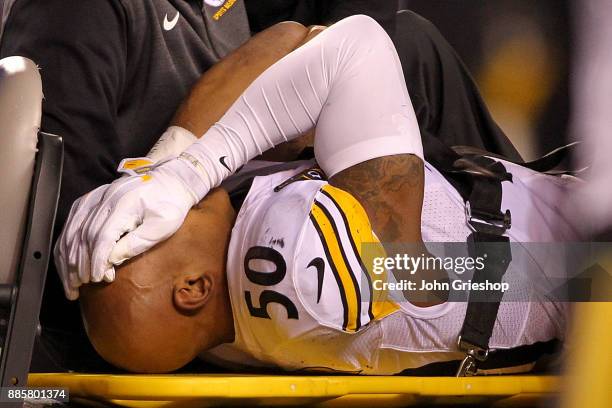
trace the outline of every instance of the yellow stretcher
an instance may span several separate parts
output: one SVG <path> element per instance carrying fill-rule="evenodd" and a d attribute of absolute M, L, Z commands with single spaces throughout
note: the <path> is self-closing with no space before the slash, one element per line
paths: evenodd
<path fill-rule="evenodd" d="M 330 407 L 391 407 L 445 405 L 468 405 L 483 404 L 496 407 L 530 407 L 556 395 L 560 388 L 559 377 L 530 375 L 512 376 L 465 377 L 411 377 L 319 376 L 251 375 L 204 374 L 200 375 L 128 375 L 82 374 L 71 373 L 62 374 L 29 374 L 29 387 L 60 387 L 69 388 L 71 401 L 93 406 L 155 407 L 176 408 L 218 406 L 273 406 L 310 405 Z"/>
<path fill-rule="evenodd" d="M 122 375 L 62 373 L 30 374 L 28 380 L 29 387 L 60 387 L 69 389 L 71 401 L 92 406 L 156 407 L 173 408 L 217 406 L 276 405 L 358 406 L 365 407 L 486 405 L 495 407 L 533 406 L 548 398 L 555 398 L 563 388 L 561 408 L 609 408 L 612 404 L 612 302 L 587 304 L 575 320 L 578 324 L 570 342 L 575 349 L 565 378 L 531 375 L 475 377 L 395 377 L 244 375 L 213 374 L 191 375 Z M 0 67 L 7 64 L 30 67 L 26 70 L 1 69 L 0 116 L 2 128 L 0 135 L 2 174 L 19 174 L 12 184 L 0 185 L 0 194 L 12 197 L 6 204 L 14 204 L 14 208 L 3 208 L 1 222 L 4 232 L 13 229 L 11 238 L 0 241 L 7 256 L 0 256 L 0 270 L 11 272 L 0 280 L 0 303 L 10 305 L 12 311 L 5 343 L 1 351 L 12 350 L 2 358 L 2 385 L 22 385 L 28 368 L 37 324 L 37 316 L 45 280 L 46 265 L 50 255 L 51 233 L 58 194 L 62 160 L 61 137 L 39 133 L 42 86 L 38 69 L 33 62 L 19 57 L 9 60 L 0 60 Z M 612 270 L 612 254 L 604 265 L 608 271 Z M 24 111 L 16 115 L 16 108 Z M 26 116 L 32 122 L 24 123 Z"/>

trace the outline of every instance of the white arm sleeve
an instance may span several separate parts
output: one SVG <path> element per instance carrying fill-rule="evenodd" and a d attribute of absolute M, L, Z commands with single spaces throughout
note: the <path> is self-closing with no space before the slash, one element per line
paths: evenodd
<path fill-rule="evenodd" d="M 414 154 L 422 158 L 422 144 L 417 121 L 406 87 L 399 59 L 391 40 L 382 28 L 370 17 L 360 15 L 347 18 L 332 26 L 303 46 L 283 58 L 268 69 L 254 81 L 227 112 L 202 138 L 188 148 L 179 156 L 192 164 L 193 175 L 184 175 L 196 195 L 202 196 L 250 159 L 283 142 L 293 139 L 316 125 L 315 156 L 322 169 L 330 176 L 359 163 L 378 157 L 400 154 Z"/>

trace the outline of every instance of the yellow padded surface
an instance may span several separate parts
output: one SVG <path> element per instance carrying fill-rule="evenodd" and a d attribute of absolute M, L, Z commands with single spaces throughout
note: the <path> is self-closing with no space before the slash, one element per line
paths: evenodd
<path fill-rule="evenodd" d="M 287 405 L 320 404 L 324 406 L 370 406 L 374 404 L 387 407 L 440 403 L 451 404 L 462 403 L 497 402 L 504 406 L 529 406 L 537 399 L 557 392 L 559 388 L 559 378 L 550 376 L 498 376 L 463 378 L 441 377 L 403 377 L 325 376 L 221 375 L 210 374 L 200 375 L 113 375 L 62 373 L 29 374 L 29 387 L 64 387 L 70 389 L 70 398 L 94 402 L 109 403 L 130 407 L 199 407 L 225 405 Z"/>

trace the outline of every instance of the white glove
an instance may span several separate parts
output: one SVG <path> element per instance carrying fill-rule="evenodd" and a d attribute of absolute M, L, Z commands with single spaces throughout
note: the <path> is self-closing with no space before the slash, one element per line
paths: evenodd
<path fill-rule="evenodd" d="M 74 202 L 64 228 L 54 248 L 54 256 L 56 267 L 63 285 L 66 297 L 71 300 L 76 300 L 79 295 L 79 287 L 91 281 L 99 281 L 98 277 L 91 276 L 91 253 L 94 249 L 95 243 L 88 240 L 86 233 L 92 234 L 91 228 L 95 228 L 94 218 L 89 216 L 99 205 L 104 195 L 111 185 L 106 184 L 82 196 Z M 141 176 L 151 171 L 157 162 L 176 157 L 197 139 L 193 134 L 185 129 L 175 126 L 171 126 L 164 133 L 145 158 L 125 159 L 119 165 L 118 171 L 124 175 Z M 104 281 L 109 282 L 114 280 L 114 268 L 108 268 L 103 276 Z M 123 251 L 125 259 L 125 251 L 120 246 L 116 251 Z M 121 245 L 127 245 L 128 241 L 124 241 Z"/>
<path fill-rule="evenodd" d="M 104 194 L 110 185 L 106 184 L 82 196 L 75 201 L 72 206 L 64 228 L 56 243 L 54 250 L 54 258 L 57 270 L 63 285 L 66 297 L 71 300 L 76 300 L 80 294 L 78 289 L 81 285 L 90 281 L 89 274 L 80 275 L 79 262 L 83 262 L 89 265 L 89 251 L 82 252 L 87 247 L 83 246 L 73 245 L 80 240 L 83 225 L 87 216 L 100 202 Z M 82 270 L 89 270 L 89 266 Z"/>
<path fill-rule="evenodd" d="M 156 144 L 151 149 L 147 155 L 147 157 L 154 162 L 161 162 L 168 159 L 176 157 L 188 147 L 199 139 L 191 132 L 179 126 L 171 126 L 161 135 Z"/>
<path fill-rule="evenodd" d="M 191 164 L 184 159 L 174 159 L 157 166 L 146 173 L 121 178 L 108 185 L 99 188 L 77 200 L 71 210 L 68 220 L 55 248 L 55 258 L 67 297 L 72 300 L 78 298 L 78 286 L 88 282 L 113 281 L 115 277 L 114 265 L 118 265 L 126 260 L 138 255 L 171 236 L 182 224 L 188 212 L 209 190 Z"/>

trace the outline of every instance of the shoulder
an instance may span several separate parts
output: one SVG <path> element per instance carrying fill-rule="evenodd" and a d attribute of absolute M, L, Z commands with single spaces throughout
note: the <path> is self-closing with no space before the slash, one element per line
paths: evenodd
<path fill-rule="evenodd" d="M 232 233 L 228 264 L 229 274 L 238 271 L 240 285 L 233 287 L 241 292 L 252 283 L 245 278 L 254 271 L 267 270 L 283 271 L 283 280 L 276 283 L 276 289 L 289 296 L 295 305 L 320 325 L 348 333 L 357 332 L 371 320 L 386 315 L 396 309 L 382 302 L 381 293 L 373 293 L 371 272 L 367 267 L 369 257 L 375 256 L 381 249 L 380 243 L 373 233 L 365 210 L 354 196 L 319 179 L 317 170 L 309 169 L 301 172 L 278 174 L 256 179 Z"/>
<path fill-rule="evenodd" d="M 307 172 L 282 173 L 256 178 L 235 225 L 229 247 L 227 269 L 229 290 L 236 323 L 237 347 L 248 350 L 257 358 L 266 361 L 265 350 L 276 349 L 316 333 L 332 336 L 356 333 L 366 327 L 370 321 L 380 319 L 397 310 L 397 306 L 389 302 L 378 293 L 372 292 L 370 275 L 364 266 L 363 249 L 368 242 L 377 245 L 364 210 L 353 196 L 322 181 L 316 180 Z"/>
<path fill-rule="evenodd" d="M 313 200 L 322 186 L 326 184 L 325 180 L 314 179 L 308 175 L 311 169 L 301 169 L 285 171 L 266 176 L 255 178 L 248 194 L 239 212 L 232 234 L 230 245 L 230 257 L 243 259 L 249 252 L 250 248 L 261 247 L 267 247 L 283 256 L 284 263 L 291 263 L 298 249 L 301 235 L 310 213 Z"/>
<path fill-rule="evenodd" d="M 31 51 L 36 55 L 41 48 L 43 55 L 45 49 L 66 44 L 72 47 L 81 47 L 93 42 L 107 43 L 116 39 L 120 41 L 125 32 L 127 25 L 127 15 L 121 1 L 117 0 L 47 0 L 43 1 L 27 0 L 17 0 L 13 5 L 6 20 L 2 40 L 3 55 L 14 53 L 27 53 Z"/>
<path fill-rule="evenodd" d="M 43 1 L 27 0 L 16 0 L 10 11 L 9 20 L 27 15 L 31 17 L 31 21 L 41 24 L 37 27 L 42 28 L 49 24 L 53 25 L 59 22 L 66 23 L 71 22 L 64 28 L 69 29 L 75 26 L 80 26 L 84 23 L 75 18 L 83 18 L 91 22 L 96 21 L 101 21 L 111 16 L 122 18 L 125 14 L 125 8 L 122 0 L 47 0 Z M 65 21 L 67 17 L 75 20 Z"/>
<path fill-rule="evenodd" d="M 313 199 L 321 187 L 327 184 L 321 171 L 315 168 L 302 167 L 297 169 L 284 171 L 265 176 L 255 177 L 247 197 L 238 215 L 237 223 L 248 223 L 250 228 L 258 228 L 252 232 L 257 235 L 261 232 L 260 229 L 277 228 L 281 226 L 290 226 L 294 229 L 298 223 L 303 223 L 308 216 Z M 257 221 L 251 225 L 250 221 Z"/>
<path fill-rule="evenodd" d="M 316 292 L 311 282 L 313 278 L 307 270 L 297 276 L 297 287 L 305 303 L 321 323 L 329 327 L 349 333 L 358 332 L 372 321 L 380 319 L 397 310 L 397 306 L 387 298 L 387 293 L 373 289 L 372 281 L 381 277 L 375 276 L 371 266 L 373 258 L 384 254 L 384 249 L 373 232 L 366 211 L 355 197 L 346 191 L 326 184 L 318 192 L 313 201 L 300 252 L 303 264 L 310 268 L 317 266 L 320 278 Z"/>
<path fill-rule="evenodd" d="M 316 324 L 304 308 L 296 289 L 294 279 L 296 254 L 299 250 L 300 237 L 308 217 L 312 199 L 324 181 L 307 180 L 288 184 L 284 183 L 299 175 L 302 171 L 286 171 L 267 176 L 256 177 L 234 225 L 227 255 L 227 273 L 229 293 L 235 320 L 236 336 L 236 347 L 246 351 L 260 361 L 269 361 L 268 351 L 299 337 L 305 332 L 315 328 Z"/>

